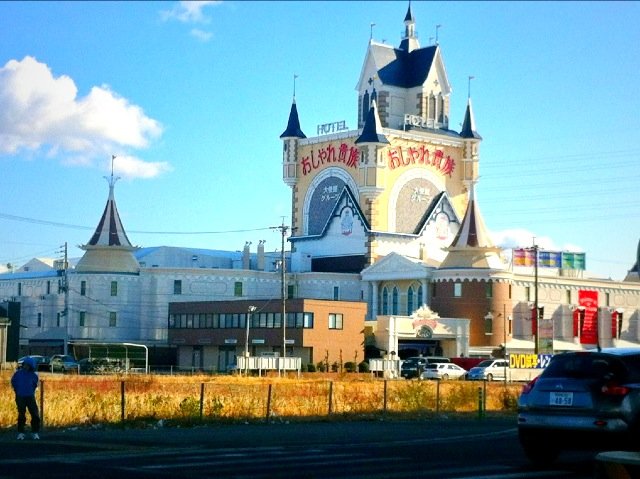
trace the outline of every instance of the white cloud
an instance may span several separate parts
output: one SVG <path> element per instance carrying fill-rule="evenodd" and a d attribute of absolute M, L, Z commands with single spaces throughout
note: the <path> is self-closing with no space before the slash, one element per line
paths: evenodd
<path fill-rule="evenodd" d="M 62 156 L 67 164 L 93 164 L 96 158 L 108 157 L 114 151 L 120 151 L 124 148 L 147 148 L 151 141 L 162 134 L 162 127 L 159 122 L 145 115 L 143 110 L 111 90 L 108 86 L 94 86 L 85 97 L 78 97 L 78 90 L 73 80 L 65 75 L 54 77 L 49 67 L 28 55 L 22 61 L 10 60 L 0 70 L 0 154 L 15 154 L 23 150 L 43 150 L 46 155 L 55 157 Z"/>
<path fill-rule="evenodd" d="M 206 42 L 210 40 L 212 36 L 212 33 L 198 29 L 192 29 L 190 33 L 194 37 L 202 42 Z"/>
<path fill-rule="evenodd" d="M 165 20 L 175 19 L 184 23 L 208 23 L 211 19 L 202 12 L 205 7 L 219 4 L 222 1 L 210 1 L 204 0 L 202 1 L 181 1 L 170 10 L 161 11 L 161 17 Z"/>
<path fill-rule="evenodd" d="M 165 162 L 147 162 L 132 156 L 122 155 L 124 156 L 117 156 L 113 163 L 114 171 L 114 175 L 130 178 L 150 178 L 155 177 L 165 172 L 171 171 L 173 169 L 169 163 Z"/>
<path fill-rule="evenodd" d="M 582 247 L 569 243 L 562 245 L 557 245 L 551 238 L 544 236 L 537 236 L 533 233 L 524 229 L 508 229 L 503 231 L 491 232 L 491 236 L 496 245 L 505 249 L 529 247 L 533 246 L 534 242 L 542 249 L 553 251 L 567 251 L 578 252 L 585 251 Z"/>

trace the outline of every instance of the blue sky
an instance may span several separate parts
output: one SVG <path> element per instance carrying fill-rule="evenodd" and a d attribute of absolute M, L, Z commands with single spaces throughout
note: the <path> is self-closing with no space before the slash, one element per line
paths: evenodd
<path fill-rule="evenodd" d="M 0 226 L 0 264 L 19 266 L 34 257 L 60 257 L 60 246 L 68 242 L 70 257 L 77 257 L 95 229 L 107 199 L 111 155 L 115 155 L 116 203 L 131 242 L 142 247 L 163 245 L 238 250 L 248 241 L 266 240 L 267 250 L 280 247 L 280 233 L 268 227 L 290 222 L 290 189 L 281 181 L 281 134 L 286 126 L 296 73 L 296 98 L 303 132 L 314 137 L 317 124 L 345 120 L 348 127 L 356 128 L 357 100 L 355 89 L 371 32 L 374 39 L 398 46 L 408 2 L 0 2 Z M 506 247 L 530 246 L 534 239 L 543 248 L 585 251 L 588 271 L 621 280 L 634 263 L 640 232 L 640 86 L 640 2 L 415 2 L 411 4 L 421 45 L 431 44 L 437 32 L 452 89 L 450 127 L 459 130 L 464 112 L 469 76 L 477 129 L 483 137 L 477 200 L 495 242 Z"/>

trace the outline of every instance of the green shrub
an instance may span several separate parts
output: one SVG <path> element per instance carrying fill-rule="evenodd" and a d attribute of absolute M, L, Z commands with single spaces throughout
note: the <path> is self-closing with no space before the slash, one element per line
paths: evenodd
<path fill-rule="evenodd" d="M 347 373 L 354 373 L 356 370 L 356 366 L 355 362 L 350 361 L 345 363 L 344 364 L 344 368 Z"/>
<path fill-rule="evenodd" d="M 369 364 L 367 361 L 363 361 L 358 364 L 358 371 L 361 373 L 368 373 L 370 370 Z"/>
<path fill-rule="evenodd" d="M 322 362 L 317 363 L 317 371 L 322 372 L 326 372 L 325 363 L 321 361 Z"/>
<path fill-rule="evenodd" d="M 307 363 L 307 371 L 310 372 L 316 372 L 316 367 L 313 363 L 309 363 L 308 365 Z"/>

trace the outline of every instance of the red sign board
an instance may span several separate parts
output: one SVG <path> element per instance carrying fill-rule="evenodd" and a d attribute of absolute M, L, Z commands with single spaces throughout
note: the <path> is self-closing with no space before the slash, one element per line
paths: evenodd
<path fill-rule="evenodd" d="M 578 290 L 578 305 L 584 308 L 583 313 L 579 314 L 580 342 L 582 344 L 598 344 L 598 291 L 582 290 Z"/>

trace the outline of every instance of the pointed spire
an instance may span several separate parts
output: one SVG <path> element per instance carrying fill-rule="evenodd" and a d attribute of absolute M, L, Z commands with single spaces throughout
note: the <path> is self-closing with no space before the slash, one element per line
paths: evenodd
<path fill-rule="evenodd" d="M 361 135 L 355 140 L 355 144 L 359 145 L 370 144 L 389 144 L 389 142 L 382 132 L 382 126 L 378 114 L 375 100 L 372 100 L 371 105 L 363 126 Z"/>
<path fill-rule="evenodd" d="M 88 243 L 91 246 L 120 246 L 133 248 L 127 236 L 121 221 L 116 205 L 114 195 L 114 187 L 115 181 L 111 181 L 109 187 L 109 196 L 103 214 L 95 231 L 92 237 Z"/>
<path fill-rule="evenodd" d="M 415 30 L 415 20 L 412 13 L 411 7 L 411 3 L 409 2 L 408 10 L 404 20 L 405 27 L 405 31 L 399 49 L 407 52 L 408 53 L 412 51 L 420 48 L 420 47 Z"/>
<path fill-rule="evenodd" d="M 118 272 L 135 273 L 139 272 L 139 266 L 132 252 L 137 249 L 130 243 L 123 226 L 116 205 L 114 194 L 114 186 L 118 179 L 113 173 L 113 162 L 116 157 L 112 155 L 112 169 L 110 177 L 105 177 L 109 185 L 109 196 L 103 213 L 94 234 L 86 245 L 81 246 L 85 253 L 76 266 L 76 271 L 83 272 Z"/>
<path fill-rule="evenodd" d="M 483 138 L 477 133 L 475 125 L 475 121 L 472 108 L 471 98 L 468 98 L 467 106 L 460 136 L 463 138 L 473 138 L 481 140 Z"/>
<path fill-rule="evenodd" d="M 294 96 L 286 129 L 280 136 L 281 139 L 294 138 L 304 139 L 307 136 L 301 130 L 295 98 Z"/>
<path fill-rule="evenodd" d="M 472 182 L 469 192 L 469 199 L 466 212 L 459 230 L 452 244 L 455 247 L 469 247 L 494 248 L 495 246 L 491 240 L 488 231 L 486 227 L 478 205 L 475 199 L 475 182 Z"/>
<path fill-rule="evenodd" d="M 441 264 L 438 270 L 453 269 L 471 269 L 476 268 L 505 269 L 506 265 L 499 256 L 501 248 L 495 246 L 490 238 L 475 197 L 475 184 L 471 183 L 469 194 L 469 200 L 466 212 L 459 230 L 448 251 L 447 255 Z"/>

